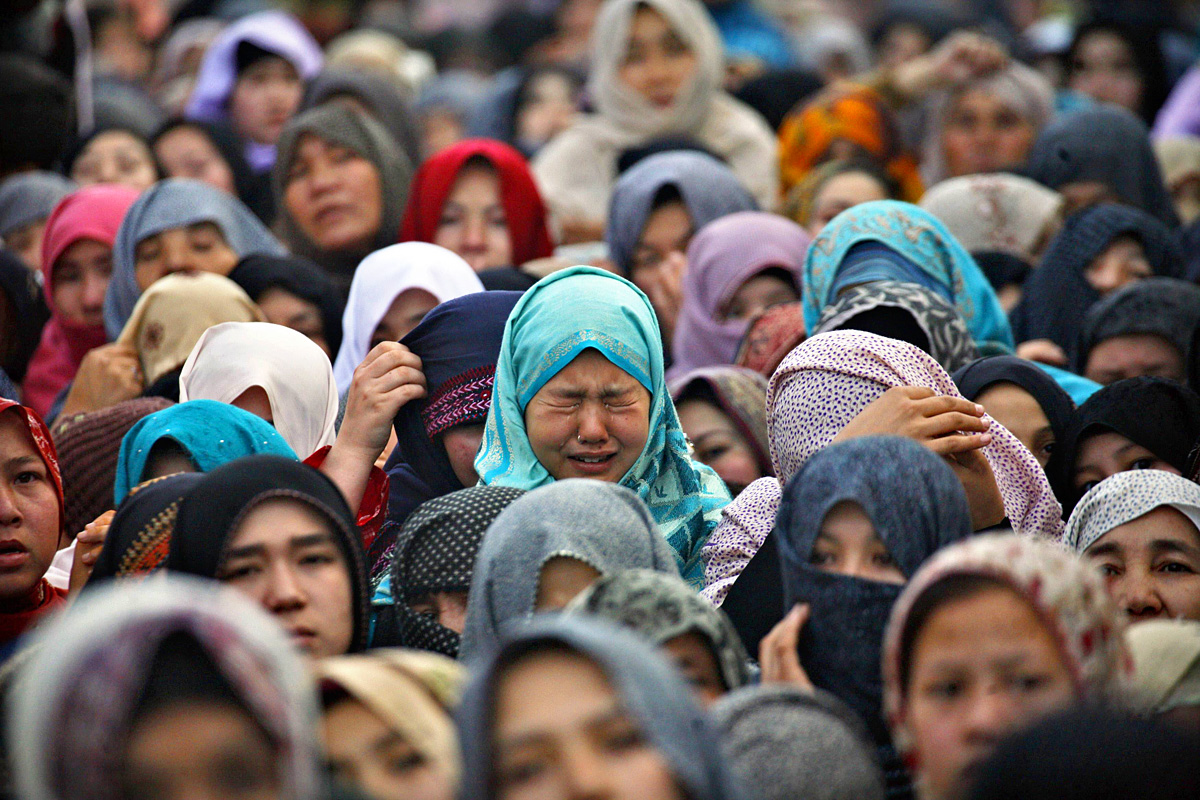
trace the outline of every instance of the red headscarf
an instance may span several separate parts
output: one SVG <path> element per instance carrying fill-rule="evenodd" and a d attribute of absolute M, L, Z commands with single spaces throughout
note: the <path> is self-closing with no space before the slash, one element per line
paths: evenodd
<path fill-rule="evenodd" d="M 123 186 L 102 184 L 83 188 L 67 196 L 56 206 L 46 223 L 42 247 L 42 266 L 46 302 L 52 317 L 43 329 L 39 345 L 32 358 L 22 388 L 22 398 L 40 414 L 46 414 L 58 393 L 71 381 L 88 351 L 106 343 L 104 324 L 86 325 L 68 320 L 56 310 L 53 301 L 53 275 L 56 262 L 69 247 L 79 240 L 93 240 L 111 247 L 126 212 L 138 197 L 136 190 Z"/>
<path fill-rule="evenodd" d="M 524 157 L 509 145 L 491 139 L 471 139 L 460 142 L 437 153 L 426 160 L 417 171 L 412 182 L 407 206 L 400 230 L 400 242 L 419 241 L 433 243 L 444 205 L 464 164 L 475 155 L 484 158 L 496 169 L 511 242 L 513 266 L 552 255 L 553 247 L 547 227 L 545 206 Z"/>

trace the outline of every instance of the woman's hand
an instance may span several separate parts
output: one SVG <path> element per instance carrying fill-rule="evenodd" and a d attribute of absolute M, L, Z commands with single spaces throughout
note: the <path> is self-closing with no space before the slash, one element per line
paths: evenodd
<path fill-rule="evenodd" d="M 990 465 L 981 451 L 976 450 L 949 454 L 944 457 L 950 465 L 966 491 L 971 513 L 973 530 L 978 531 L 999 524 L 1006 516 L 1003 500 Z"/>
<path fill-rule="evenodd" d="M 811 692 L 815 688 L 800 663 L 798 651 L 798 642 L 800 633 L 810 614 L 809 605 L 798 604 L 782 619 L 760 643 L 759 650 L 759 658 L 761 670 L 761 683 L 766 684 L 789 684 Z"/>
<path fill-rule="evenodd" d="M 925 387 L 893 387 L 870 404 L 832 439 L 837 442 L 864 436 L 900 436 L 916 440 L 941 456 L 974 451 L 986 446 L 992 442 L 988 421 L 983 419 L 984 407 L 962 398 L 940 395 Z"/>
<path fill-rule="evenodd" d="M 69 581 L 68 595 L 73 597 L 80 591 L 89 579 L 93 568 L 103 547 L 110 526 L 115 514 L 113 509 L 102 514 L 92 522 L 87 524 L 83 532 L 78 533 L 75 539 L 75 549 Z"/>
<path fill-rule="evenodd" d="M 949 36 L 929 52 L 895 69 L 893 83 L 904 97 L 915 100 L 932 91 L 957 87 L 1001 69 L 1008 64 L 1008 56 L 1003 46 L 994 39 L 970 31 L 959 31 Z"/>
<path fill-rule="evenodd" d="M 113 343 L 94 348 L 84 356 L 63 406 L 61 415 L 65 416 L 99 410 L 140 396 L 144 389 L 142 372 L 136 350 L 128 345 Z"/>
<path fill-rule="evenodd" d="M 1068 366 L 1068 357 L 1061 347 L 1049 339 L 1038 339 L 1025 342 L 1017 346 L 1016 355 L 1021 358 L 1053 366 L 1064 367 Z"/>

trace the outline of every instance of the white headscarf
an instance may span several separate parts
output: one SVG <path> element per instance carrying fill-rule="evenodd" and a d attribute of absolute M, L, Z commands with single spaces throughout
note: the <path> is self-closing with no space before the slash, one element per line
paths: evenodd
<path fill-rule="evenodd" d="M 1137 519 L 1160 507 L 1167 506 L 1179 510 L 1200 532 L 1200 486 L 1178 475 L 1159 470 L 1150 469 L 1120 472 L 1102 481 L 1086 493 L 1073 510 L 1067 525 L 1065 543 L 1081 554 L 1114 529 Z"/>
<path fill-rule="evenodd" d="M 423 242 L 406 242 L 385 247 L 366 257 L 355 271 L 343 317 L 343 340 L 335 361 L 333 371 L 338 391 L 343 393 L 349 388 L 355 370 L 367 355 L 373 333 L 397 297 L 409 289 L 420 289 L 432 294 L 439 304 L 467 294 L 485 290 L 476 274 L 462 258 L 446 248 Z"/>
<path fill-rule="evenodd" d="M 320 348 L 303 334 L 286 327 L 269 323 L 230 322 L 210 327 L 199 340 L 184 365 L 180 379 L 180 401 L 207 399 L 230 404 L 250 387 L 260 387 L 267 393 L 277 431 L 302 459 L 324 446 L 333 444 L 339 400 L 328 358 Z"/>

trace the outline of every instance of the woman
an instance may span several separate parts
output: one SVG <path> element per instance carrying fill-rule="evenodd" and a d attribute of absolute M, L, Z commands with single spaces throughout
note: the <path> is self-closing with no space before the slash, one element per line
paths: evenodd
<path fill-rule="evenodd" d="M 934 556 L 909 582 L 891 612 L 884 649 L 885 712 L 897 749 L 911 765 L 919 799 L 928 800 L 965 797 L 980 765 L 1001 738 L 1058 711 L 1088 703 L 1118 702 L 1129 659 L 1122 637 L 1123 622 L 1099 577 L 1076 557 L 1053 544 L 1026 537 L 988 535 L 954 545 Z M 938 691 L 949 683 L 962 691 Z M 995 707 L 987 711 L 980 707 L 985 702 Z"/>
<path fill-rule="evenodd" d="M 520 153 L 502 142 L 486 139 L 468 139 L 438 152 L 423 163 L 414 176 L 408 204 L 400 230 L 400 241 L 428 242 L 447 248 L 462 257 L 476 272 L 503 267 L 518 267 L 530 261 L 551 256 L 554 248 L 547 227 L 546 211 L 529 167 Z"/>
<path fill-rule="evenodd" d="M 767 381 L 760 374 L 739 367 L 712 367 L 685 373 L 670 383 L 671 395 L 684 433 L 692 445 L 694 459 L 710 466 L 725 483 L 734 498 L 753 481 L 772 473 L 765 416 Z"/>
<path fill-rule="evenodd" d="M 103 318 L 104 297 L 112 270 L 113 245 L 123 218 L 138 196 L 135 190 L 121 186 L 96 186 L 79 190 L 67 196 L 48 217 L 42 239 L 41 272 L 51 319 L 42 330 L 41 339 L 23 383 L 23 399 L 42 415 L 48 412 L 57 394 L 70 383 L 88 351 L 107 342 Z"/>
<path fill-rule="evenodd" d="M 148 190 L 161 176 L 159 166 L 149 144 L 141 133 L 126 127 L 109 125 L 96 127 L 75 143 L 64 157 L 62 170 L 76 185 L 120 184 L 140 193 Z"/>
<path fill-rule="evenodd" d="M 166 558 L 180 503 L 202 478 L 200 472 L 185 472 L 151 479 L 133 487 L 118 505 L 105 534 L 103 544 L 85 584 L 91 589 L 109 580 L 141 579 L 162 569 Z"/>
<path fill-rule="evenodd" d="M 675 551 L 683 575 L 692 582 L 698 582 L 702 570 L 698 551 L 716 524 L 729 496 L 716 473 L 692 461 L 665 383 L 660 335 L 649 300 L 630 283 L 608 272 L 588 267 L 577 267 L 552 274 L 523 295 L 508 320 L 497 366 L 493 400 L 475 467 L 482 484 L 512 486 L 529 490 L 569 477 L 587 477 L 622 484 L 646 502 L 663 536 Z"/>
<path fill-rule="evenodd" d="M 408 191 L 412 167 L 391 135 L 374 119 L 346 107 L 329 105 L 306 111 L 289 123 L 279 141 L 279 156 L 272 174 L 272 187 L 279 211 L 277 223 L 291 252 L 312 259 L 329 272 L 343 285 L 347 286 L 356 266 L 372 251 L 396 242 Z"/>
<path fill-rule="evenodd" d="M 169 178 L 187 178 L 202 181 L 237 197 L 263 221 L 269 223 L 274 214 L 269 187 L 262 176 L 254 174 L 246 160 L 242 141 L 227 124 L 175 118 L 165 123 L 150 140 L 150 146 L 165 176 Z"/>
<path fill-rule="evenodd" d="M 1087 492 L 1072 512 L 1064 540 L 1106 579 L 1108 588 L 1133 625 L 1156 618 L 1200 620 L 1200 486 L 1183 477 L 1156 468 L 1117 473 L 1104 480 Z"/>
<path fill-rule="evenodd" d="M 875 164 L 869 161 L 835 159 L 813 169 L 788 192 L 783 213 L 806 229 L 812 238 L 817 237 L 827 224 L 845 210 L 866 202 L 898 198 L 899 192 L 894 182 Z"/>
<path fill-rule="evenodd" d="M 181 503 L 166 564 L 168 572 L 180 572 L 217 580 L 250 598 L 274 616 L 300 651 L 314 659 L 362 650 L 366 643 L 369 600 L 361 538 L 345 499 L 334 484 L 313 468 L 278 455 L 256 455 L 237 460 L 209 472 Z"/>
<path fill-rule="evenodd" d="M 452 715 L 466 672 L 456 663 L 437 655 L 398 650 L 375 650 L 370 653 L 329 658 L 318 663 L 316 673 L 321 688 L 322 728 L 326 758 L 335 779 L 378 800 L 453 800 L 461 772 L 461 760 Z"/>
<path fill-rule="evenodd" d="M 1108 21 L 1096 20 L 1078 27 L 1066 56 L 1067 87 L 1100 103 L 1113 104 L 1141 117 L 1147 125 L 1153 124 L 1157 114 L 1167 97 L 1169 86 L 1166 63 L 1160 45 L 1161 31 L 1149 27 L 1141 28 Z"/>
<path fill-rule="evenodd" d="M 340 392 L 346 392 L 356 369 L 371 349 L 381 341 L 398 341 L 411 332 L 432 309 L 443 302 L 484 289 L 471 266 L 453 252 L 442 247 L 418 242 L 390 245 L 371 254 L 355 270 L 342 322 L 344 337 L 334 364 L 334 375 Z"/>
<path fill-rule="evenodd" d="M 771 306 L 798 300 L 804 256 L 811 239 L 800 226 L 776 215 L 759 212 L 745 212 L 727 215 L 701 228 L 688 246 L 687 267 L 682 279 L 682 303 L 673 341 L 672 377 L 698 368 L 731 364 L 751 317 Z"/>
<path fill-rule="evenodd" d="M 839 330 L 808 340 L 785 357 L 768 388 L 767 421 L 776 478 L 756 481 L 727 508 L 721 525 L 704 548 L 706 596 L 718 605 L 774 526 L 783 487 L 813 454 L 834 442 L 865 435 L 902 435 L 918 440 L 948 459 L 968 493 L 974 530 L 990 527 L 1005 518 L 1020 533 L 1057 539 L 1062 531 L 1061 509 L 1037 460 L 1009 431 L 980 413 L 975 405 L 962 400 L 949 376 L 932 358 L 912 345 L 861 332 Z"/>
<path fill-rule="evenodd" d="M 722 48 L 717 31 L 700 3 L 690 0 L 606 0 L 593 27 L 591 70 L 587 87 L 597 112 L 581 117 L 540 151 L 533 169 L 551 213 L 566 233 L 578 227 L 579 241 L 598 240 L 617 174 L 616 161 L 620 153 L 664 136 L 687 135 L 725 161 L 763 208 L 775 206 L 778 190 L 774 135 L 759 115 L 722 91 Z"/>
<path fill-rule="evenodd" d="M 142 194 L 125 215 L 113 246 L 113 270 L 104 301 L 104 324 L 109 337 L 115 341 L 127 322 L 141 293 L 160 278 L 173 272 L 212 272 L 227 277 L 241 257 L 256 253 L 283 255 L 283 247 L 254 215 L 236 198 L 204 183 L 186 179 L 168 179 Z"/>
<path fill-rule="evenodd" d="M 458 658 L 468 663 L 494 646 L 502 632 L 527 622 L 537 613 L 559 611 L 597 579 L 624 569 L 643 568 L 678 576 L 676 558 L 659 531 L 645 504 L 627 489 L 598 481 L 572 480 L 534 490 L 510 503 L 487 529 L 475 564 Z"/>
<path fill-rule="evenodd" d="M 221 797 L 239 794 L 294 800 L 316 800 L 324 795 L 317 730 L 316 694 L 308 672 L 276 624 L 245 600 L 207 584 L 180 579 L 120 585 L 81 601 L 72 614 L 59 617 L 16 676 L 20 705 L 9 718 L 15 782 L 26 797 L 84 800 L 113 792 L 127 794 L 151 785 L 168 797 L 199 789 Z M 74 724 L 62 725 L 66 715 Z"/>
<path fill-rule="evenodd" d="M 683 683 L 661 659 L 632 635 L 599 623 L 576 620 L 546 620 L 508 638 L 499 649 L 480 662 L 465 693 L 457 719 L 463 754 L 462 795 L 485 800 L 531 796 L 566 799 L 580 780 L 615 800 L 681 800 L 730 800 L 738 796 L 707 719 Z M 585 730 L 598 709 L 604 709 L 612 731 L 622 731 L 621 748 L 605 748 L 603 738 L 586 736 L 577 741 L 576 730 Z M 537 756 L 520 744 L 526 734 L 541 742 Z M 523 768 L 533 759 L 542 767 L 534 771 Z"/>
<path fill-rule="evenodd" d="M 56 173 L 35 170 L 14 175 L 0 182 L 0 240 L 5 248 L 15 254 L 34 272 L 42 271 L 43 238 L 46 221 L 58 203 L 76 188 L 70 180 Z"/>
<path fill-rule="evenodd" d="M 733 626 L 724 614 L 695 593 L 686 583 L 671 575 L 643 569 L 633 569 L 602 577 L 572 601 L 564 613 L 605 619 L 633 631 L 673 662 L 693 689 L 697 700 L 703 705 L 710 706 L 728 693 L 750 683 L 748 657 Z"/>
<path fill-rule="evenodd" d="M 148 480 L 182 472 L 209 472 L 221 465 L 256 453 L 269 453 L 296 460 L 296 454 L 273 427 L 253 414 L 233 406 L 208 400 L 194 400 L 180 403 L 147 416 L 132 427 L 122 440 L 116 470 L 112 508 L 118 506 L 135 487 Z"/>
<path fill-rule="evenodd" d="M 268 322 L 290 328 L 305 335 L 324 351 L 331 362 L 340 349 L 342 338 L 342 317 L 345 304 L 338 288 L 330 277 L 314 263 L 302 257 L 258 254 L 244 257 L 229 275 L 230 280 L 238 284 L 261 310 Z"/>
<path fill-rule="evenodd" d="M 288 328 L 262 323 L 226 323 L 209 328 L 201 337 L 187 359 L 180 376 L 180 401 L 207 399 L 240 407 L 268 421 L 296 453 L 306 458 L 334 441 L 338 404 L 338 395 L 328 358 L 310 339 Z"/>
<path fill-rule="evenodd" d="M 769 379 L 784 357 L 807 338 L 802 303 L 798 301 L 772 307 L 764 311 L 749 323 L 746 335 L 740 345 L 735 361 L 736 366 L 749 369 Z"/>
<path fill-rule="evenodd" d="M 964 248 L 934 216 L 915 206 L 894 201 L 879 201 L 858 205 L 835 218 L 813 242 L 805 262 L 803 297 L 807 328 L 814 328 L 823 310 L 847 288 L 872 281 L 887 280 L 914 283 L 929 289 L 954 305 L 967 325 L 981 353 L 986 355 L 1012 351 L 1013 341 L 1006 316 L 985 276 Z"/>

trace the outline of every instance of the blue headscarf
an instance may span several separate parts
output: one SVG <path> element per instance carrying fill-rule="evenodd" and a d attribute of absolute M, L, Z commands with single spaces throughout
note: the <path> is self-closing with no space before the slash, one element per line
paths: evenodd
<path fill-rule="evenodd" d="M 649 435 L 643 452 L 619 484 L 633 490 L 648 506 L 664 537 L 675 551 L 681 575 L 696 587 L 702 582 L 704 566 L 699 551 L 731 500 L 723 482 L 711 469 L 693 460 L 665 383 L 661 337 L 654 311 L 647 297 L 631 283 L 607 271 L 583 266 L 561 271 L 541 280 L 520 299 L 506 324 L 482 446 L 474 464 L 482 483 L 532 490 L 555 480 L 534 455 L 525 429 L 524 410 L 537 391 L 585 349 L 594 349 L 641 383 L 651 395 Z"/>
<path fill-rule="evenodd" d="M 935 217 L 915 205 L 886 199 L 857 205 L 835 217 L 814 240 L 805 263 L 803 297 L 806 328 L 813 331 L 823 309 L 835 300 L 839 291 L 847 286 L 878 280 L 918 283 L 951 302 L 965 322 L 982 354 L 1008 354 L 1015 346 L 1006 316 L 988 280 L 969 253 Z M 867 242 L 886 247 L 858 247 Z"/>
<path fill-rule="evenodd" d="M 297 455 L 271 425 L 253 414 L 231 405 L 211 400 L 191 400 L 167 408 L 143 418 L 127 432 L 121 443 L 114 485 L 114 504 L 119 505 L 132 488 L 141 483 L 149 454 L 156 443 L 164 439 L 174 440 L 188 454 L 198 472 L 207 472 L 221 465 L 249 455 L 265 453 L 297 459 Z"/>

